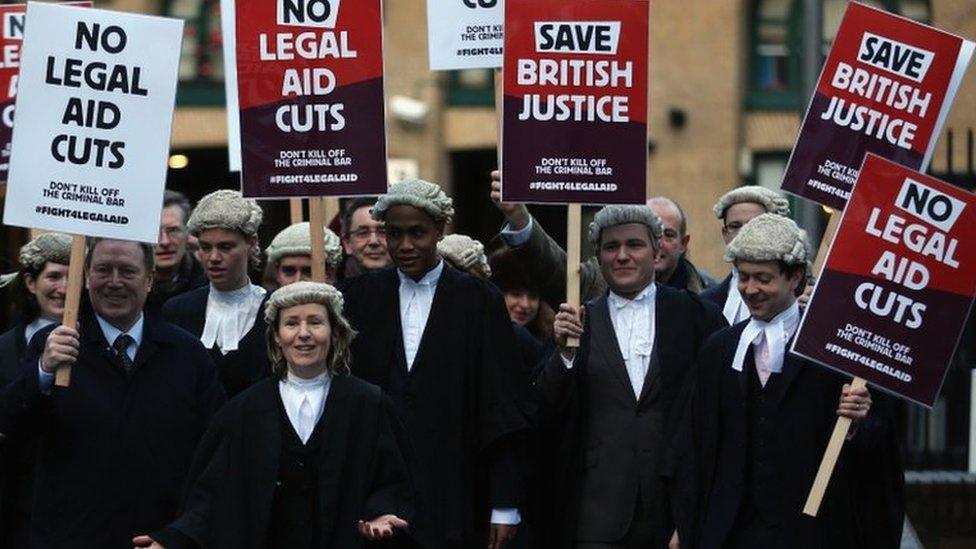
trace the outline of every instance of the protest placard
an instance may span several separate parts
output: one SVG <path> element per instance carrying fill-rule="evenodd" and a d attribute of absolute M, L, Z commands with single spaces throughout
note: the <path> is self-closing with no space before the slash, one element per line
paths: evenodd
<path fill-rule="evenodd" d="M 939 134 L 974 49 L 973 42 L 870 6 L 850 2 L 810 103 L 784 176 L 781 189 L 836 209 L 844 208 L 864 157 L 870 152 L 914 169 L 924 169 L 931 157 Z"/>
<path fill-rule="evenodd" d="M 28 3 L 16 104 L 18 124 L 14 128 L 4 224 L 153 243 L 157 242 L 161 205 L 165 181 L 183 23 L 179 20 L 50 4 Z"/>
<path fill-rule="evenodd" d="M 20 60 L 20 51 L 23 35 L 27 4 L 10 4 L 0 6 L 0 23 L 2 30 L 0 37 L 0 184 L 7 181 L 10 153 L 10 142 L 13 128 L 16 94 Z M 66 2 L 65 4 L 82 7 L 91 7 L 91 1 Z"/>
<path fill-rule="evenodd" d="M 345 196 L 382 194 L 386 189 L 386 157 L 382 45 L 382 16 L 380 0 L 283 0 L 255 3 L 238 1 L 236 12 L 237 73 L 239 93 L 243 195 L 251 197 Z"/>
<path fill-rule="evenodd" d="M 447 70 L 501 67 L 504 38 L 503 28 L 505 0 L 427 0 L 428 42 L 430 70 Z"/>
<path fill-rule="evenodd" d="M 227 123 L 228 143 L 228 158 L 229 172 L 241 172 L 240 127 L 240 119 L 238 95 L 236 49 L 236 25 L 235 0 L 220 0 L 221 35 L 223 52 L 225 103 Z"/>
<path fill-rule="evenodd" d="M 826 366 L 869 381 L 872 385 L 929 407 L 935 402 L 976 293 L 976 247 L 969 240 L 976 237 L 976 196 L 951 185 L 871 154 L 866 158 L 791 350 Z"/>
<path fill-rule="evenodd" d="M 559 0 L 506 0 L 504 84 L 502 135 L 502 200 L 535 203 L 636 204 L 645 202 L 647 146 L 646 134 L 647 106 L 648 6 L 647 0 L 563 1 Z"/>

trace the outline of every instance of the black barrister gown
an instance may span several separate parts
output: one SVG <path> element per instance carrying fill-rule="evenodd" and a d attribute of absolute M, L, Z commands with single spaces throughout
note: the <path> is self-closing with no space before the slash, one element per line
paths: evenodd
<path fill-rule="evenodd" d="M 517 507 L 519 498 L 518 461 L 514 456 L 517 437 L 529 427 L 522 406 L 528 391 L 527 377 L 501 294 L 494 286 L 444 265 L 434 296 L 431 310 L 411 371 L 407 371 L 401 333 L 398 275 L 396 269 L 364 274 L 348 282 L 344 288 L 346 314 L 359 334 L 353 345 L 353 373 L 382 387 L 390 395 L 412 443 L 420 501 L 417 518 L 410 533 L 424 547 L 483 547 L 487 542 L 490 508 Z"/>
<path fill-rule="evenodd" d="M 891 400 L 876 390 L 872 391 L 872 408 L 868 417 L 857 425 L 853 436 L 844 445 L 816 519 L 801 513 L 838 415 L 836 411 L 846 377 L 788 353 L 781 373 L 772 375 L 764 390 L 760 387 L 751 350 L 747 352 L 742 373 L 731 368 L 737 343 L 747 321 L 716 333 L 704 346 L 697 362 L 690 411 L 688 445 L 676 472 L 673 505 L 683 548 L 751 547 L 757 533 L 771 536 L 761 545 L 774 549 L 898 548 L 901 536 L 903 516 L 903 473 L 890 416 Z"/>
<path fill-rule="evenodd" d="M 296 471 L 287 471 L 288 462 L 283 452 L 301 442 L 284 413 L 276 378 L 259 382 L 227 403 L 219 413 L 199 446 L 191 471 L 186 498 L 180 518 L 152 537 L 170 549 L 198 547 L 221 549 L 275 548 L 271 530 L 275 524 L 287 524 L 290 517 L 275 515 L 295 506 L 281 503 L 279 489 Z M 314 467 L 310 478 L 315 478 L 310 516 L 315 532 L 309 532 L 310 547 L 343 549 L 360 547 L 365 541 L 356 530 L 359 519 L 370 519 L 387 513 L 412 521 L 413 489 L 394 431 L 397 427 L 389 401 L 376 386 L 345 374 L 333 377 L 320 421 L 308 443 L 316 445 L 315 455 L 301 467 Z"/>
<path fill-rule="evenodd" d="M 271 375 L 271 368 L 267 353 L 266 333 L 267 327 L 264 317 L 264 304 L 263 302 L 252 327 L 238 343 L 238 349 L 224 354 L 216 344 L 209 351 L 217 369 L 220 380 L 229 398 L 233 397 L 253 384 Z M 163 305 L 162 314 L 166 320 L 186 330 L 198 338 L 202 335 L 206 320 L 207 302 L 210 290 L 209 285 L 172 297 Z M 264 303 L 271 296 L 265 295 Z"/>
<path fill-rule="evenodd" d="M 0 538 L 5 549 L 16 549 L 27 547 L 33 477 L 36 458 L 36 442 L 29 443 L 13 441 L 0 445 Z M 21 363 L 28 347 L 24 338 L 26 323 L 20 322 L 11 329 L 0 336 L 0 387 L 4 387 L 20 375 Z"/>

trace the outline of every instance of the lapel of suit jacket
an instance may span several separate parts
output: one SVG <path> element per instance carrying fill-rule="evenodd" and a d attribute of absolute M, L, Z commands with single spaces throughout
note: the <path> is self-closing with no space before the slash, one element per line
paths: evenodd
<path fill-rule="evenodd" d="M 595 353 L 606 361 L 615 378 L 620 382 L 631 400 L 636 404 L 637 400 L 635 396 L 633 387 L 626 369 L 626 364 L 619 348 L 617 336 L 613 326 L 609 311 L 608 295 L 605 293 L 601 298 L 595 301 L 590 309 L 593 318 L 590 324 L 592 333 L 590 340 L 593 348 L 591 356 Z"/>
<path fill-rule="evenodd" d="M 793 338 L 791 337 L 786 346 L 786 350 L 784 353 L 784 362 L 780 377 L 775 387 L 775 393 L 771 395 L 774 406 L 778 407 L 789 390 L 801 369 L 803 360 L 789 353 Z"/>
<path fill-rule="evenodd" d="M 450 311 L 457 284 L 461 274 L 449 266 L 445 262 L 435 290 L 429 315 L 420 339 L 413 364 L 410 369 L 411 375 L 417 371 L 426 361 L 436 343 L 430 343 L 431 338 L 438 334 L 451 333 L 450 322 L 451 318 Z M 402 334 L 400 340 L 401 353 L 403 352 L 402 339 Z"/>
<path fill-rule="evenodd" d="M 253 443 L 241 442 L 254 450 L 255 463 L 244 463 L 243 466 L 251 468 L 246 474 L 249 479 L 248 486 L 256 487 L 257 492 L 252 502 L 251 516 L 262 523 L 253 531 L 266 533 L 273 503 L 274 494 L 279 472 L 282 441 L 280 410 L 282 406 L 277 378 L 267 380 L 268 393 L 262 398 L 258 399 L 258 405 L 251 409 L 248 423 L 250 427 L 245 427 L 245 432 L 254 433 Z"/>
<path fill-rule="evenodd" d="M 149 314 L 144 313 L 144 329 L 142 341 L 137 349 L 134 361 L 134 371 L 137 371 L 147 363 L 157 351 L 159 347 L 158 342 L 164 339 L 163 334 L 160 333 L 160 327 L 155 318 L 151 318 Z"/>
<path fill-rule="evenodd" d="M 665 290 L 658 283 L 655 295 L 654 314 L 655 337 L 652 343 L 652 353 L 651 358 L 638 403 L 643 403 L 657 397 L 660 391 L 661 370 L 666 364 L 673 363 L 670 356 L 673 348 L 673 344 L 683 337 L 687 337 L 687 334 L 678 333 L 677 326 L 686 326 L 685 322 L 677 321 L 673 318 L 668 322 L 662 322 L 662 314 L 668 313 L 673 315 L 678 309 L 671 293 Z"/>
<path fill-rule="evenodd" d="M 330 390 L 325 402 L 320 427 L 319 456 L 319 515 L 323 533 L 330 533 L 334 528 L 333 520 L 336 515 L 335 505 L 341 498 L 332 496 L 339 493 L 339 484 L 347 449 L 344 438 L 347 426 L 343 425 L 349 418 L 345 403 L 348 395 L 346 388 L 347 376 L 337 375 L 332 378 Z"/>

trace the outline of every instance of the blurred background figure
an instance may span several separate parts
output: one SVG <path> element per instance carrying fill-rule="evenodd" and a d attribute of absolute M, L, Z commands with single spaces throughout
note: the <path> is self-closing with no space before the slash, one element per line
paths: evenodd
<path fill-rule="evenodd" d="M 268 264 L 265 273 L 265 286 L 271 291 L 294 282 L 310 280 L 312 275 L 310 237 L 310 222 L 302 222 L 288 226 L 276 235 L 266 250 Z M 324 253 L 326 282 L 334 284 L 342 256 L 342 250 L 339 237 L 330 229 L 324 227 Z"/>
<path fill-rule="evenodd" d="M 342 244 L 345 255 L 337 276 L 341 280 L 352 278 L 364 272 L 384 269 L 391 266 L 392 262 L 387 249 L 386 235 L 383 222 L 373 219 L 370 212 L 377 199 L 372 197 L 355 198 L 348 202 L 342 220 Z"/>
<path fill-rule="evenodd" d="M 155 267 L 152 289 L 147 300 L 147 305 L 150 311 L 157 313 L 169 298 L 206 285 L 207 279 L 202 266 L 188 247 L 189 235 L 186 225 L 192 211 L 189 200 L 181 193 L 170 190 L 165 190 L 160 223 L 159 240 L 154 249 Z"/>

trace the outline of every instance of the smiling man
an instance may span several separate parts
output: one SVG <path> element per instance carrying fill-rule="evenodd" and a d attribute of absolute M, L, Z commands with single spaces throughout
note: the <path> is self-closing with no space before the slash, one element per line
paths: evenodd
<path fill-rule="evenodd" d="M 556 317 L 553 330 L 560 348 L 548 361 L 535 384 L 542 401 L 544 421 L 555 438 L 551 485 L 558 488 L 550 495 L 546 547 L 583 549 L 665 547 L 674 527 L 661 472 L 666 465 L 668 435 L 676 418 L 676 403 L 685 378 L 703 341 L 723 324 L 719 311 L 696 296 L 655 282 L 655 262 L 663 225 L 647 206 L 608 206 L 599 211 L 590 225 L 589 236 L 610 291 L 585 305 L 585 312 L 564 303 Z M 567 337 L 580 337 L 579 349 L 567 347 Z"/>
<path fill-rule="evenodd" d="M 518 402 L 528 385 L 501 293 L 488 282 L 453 269 L 438 255 L 437 246 L 454 212 L 451 199 L 436 185 L 419 179 L 395 183 L 373 208 L 373 218 L 385 224 L 387 246 L 397 269 L 364 274 L 349 281 L 344 288 L 347 315 L 359 335 L 353 343 L 353 374 L 381 386 L 392 399 L 414 447 L 421 505 L 409 531 L 420 546 L 435 548 L 503 547 L 511 538 L 520 519 L 517 509 L 519 490 L 515 440 L 528 426 Z"/>
<path fill-rule="evenodd" d="M 266 378 L 271 372 L 263 339 L 266 328 L 261 312 L 266 296 L 265 289 L 250 282 L 248 268 L 257 265 L 258 249 L 257 235 L 263 216 L 262 211 L 254 200 L 244 199 L 238 191 L 220 190 L 206 196 L 200 200 L 188 223 L 189 232 L 198 238 L 200 248 L 198 253 L 210 284 L 170 299 L 163 307 L 163 317 L 198 337 L 206 348 L 210 349 L 224 387 L 230 397 L 235 395 L 257 381 Z"/>
<path fill-rule="evenodd" d="M 679 539 L 682 547 L 778 548 L 897 547 L 902 529 L 903 507 L 902 492 L 903 479 L 897 443 L 885 402 L 865 389 L 853 390 L 846 382 L 851 379 L 788 353 L 802 313 L 796 299 L 804 289 L 807 255 L 803 234 L 791 219 L 768 213 L 757 216 L 743 226 L 727 247 L 725 258 L 736 266 L 738 289 L 751 317 L 715 334 L 706 343 L 697 361 L 688 426 L 691 433 L 674 484 L 677 496 L 673 503 L 679 517 Z M 817 518 L 806 517 L 801 512 L 838 415 L 850 418 L 855 422 L 842 450 Z"/>
<path fill-rule="evenodd" d="M 165 525 L 177 511 L 181 487 L 197 444 L 212 416 L 224 399 L 212 362 L 200 343 L 180 329 L 142 312 L 152 282 L 153 249 L 146 243 L 91 238 L 85 262 L 86 283 L 91 307 L 81 313 L 78 326 L 49 327 L 35 337 L 22 365 L 22 375 L 0 393 L 0 431 L 17 439 L 40 437 L 31 529 L 31 547 L 127 547 L 133 534 Z M 69 365 L 73 368 L 70 387 L 54 387 L 55 370 Z"/>

